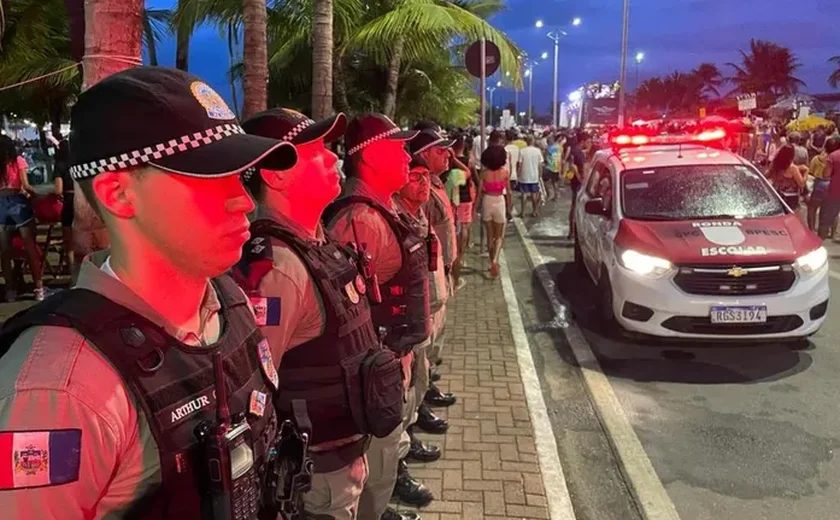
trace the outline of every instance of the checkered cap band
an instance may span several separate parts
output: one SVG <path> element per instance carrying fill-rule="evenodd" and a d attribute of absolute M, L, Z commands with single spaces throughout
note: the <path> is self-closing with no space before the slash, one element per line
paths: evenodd
<path fill-rule="evenodd" d="M 304 130 L 315 123 L 315 121 L 310 119 L 305 119 L 300 122 L 285 135 L 283 136 L 282 140 L 284 141 L 291 142 L 296 137 Z"/>
<path fill-rule="evenodd" d="M 245 134 L 244 130 L 237 124 L 224 124 L 199 132 L 187 135 L 152 146 L 111 157 L 73 166 L 70 169 L 71 178 L 78 180 L 89 178 L 106 171 L 118 171 L 142 165 L 156 160 L 200 147 L 237 134 Z"/>
<path fill-rule="evenodd" d="M 388 137 L 389 136 L 400 132 L 402 130 L 398 127 L 389 130 L 385 132 L 372 137 L 358 144 L 352 148 L 347 151 L 347 155 L 352 155 L 356 153 L 365 147 L 375 142 Z"/>

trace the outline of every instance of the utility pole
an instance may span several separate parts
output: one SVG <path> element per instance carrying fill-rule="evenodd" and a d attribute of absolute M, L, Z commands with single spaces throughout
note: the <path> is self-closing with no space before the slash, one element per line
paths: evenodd
<path fill-rule="evenodd" d="M 628 46 L 629 30 L 629 22 L 630 0 L 624 0 L 623 17 L 622 46 L 621 56 L 620 77 L 619 82 L 620 86 L 619 101 L 618 126 L 623 126 L 625 122 L 626 100 L 626 92 L 627 88 L 626 75 Z"/>

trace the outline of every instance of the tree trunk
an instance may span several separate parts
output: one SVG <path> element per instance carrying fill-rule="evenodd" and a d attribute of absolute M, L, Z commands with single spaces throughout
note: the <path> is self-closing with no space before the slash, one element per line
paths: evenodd
<path fill-rule="evenodd" d="M 50 116 L 51 132 L 54 138 L 60 141 L 62 137 L 61 132 L 61 121 L 67 99 L 62 97 L 57 99 L 50 99 Z"/>
<path fill-rule="evenodd" d="M 266 109 L 267 105 L 267 88 L 268 76 L 267 53 L 266 21 L 267 17 L 266 8 L 266 0 L 243 0 L 243 11 L 244 33 L 243 56 L 244 67 L 243 84 L 244 97 L 243 110 L 243 117 L 246 119 Z"/>
<path fill-rule="evenodd" d="M 313 18 L 313 34 L 312 95 L 312 118 L 319 121 L 333 114 L 333 0 L 315 0 Z"/>
<path fill-rule="evenodd" d="M 84 66 L 83 89 L 88 88 L 106 77 L 133 66 L 123 60 L 94 57 L 103 55 L 135 58 L 140 62 L 142 46 L 142 12 L 144 8 L 144 0 L 84 0 L 85 29 L 84 47 L 85 51 Z M 109 247 L 108 237 L 103 224 L 83 196 L 75 196 L 74 201 L 74 217 L 73 230 L 75 251 L 79 258 L 96 250 Z M 76 193 L 81 194 L 80 190 L 76 188 Z"/>
<path fill-rule="evenodd" d="M 176 68 L 184 71 L 188 70 L 190 38 L 191 27 L 188 28 L 179 26 L 176 31 L 176 57 L 175 64 Z"/>
<path fill-rule="evenodd" d="M 335 49 L 333 56 L 333 81 L 335 101 L 335 107 L 338 112 L 349 112 L 350 108 L 347 96 L 346 81 L 344 70 L 344 52 L 339 49 Z"/>
<path fill-rule="evenodd" d="M 401 59 L 404 42 L 403 38 L 398 38 L 393 45 L 387 73 L 387 79 L 383 102 L 382 113 L 393 119 L 396 111 L 396 101 L 401 63 Z"/>

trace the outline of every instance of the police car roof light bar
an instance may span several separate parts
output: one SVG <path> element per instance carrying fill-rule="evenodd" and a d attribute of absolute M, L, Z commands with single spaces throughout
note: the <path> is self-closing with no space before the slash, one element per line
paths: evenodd
<path fill-rule="evenodd" d="M 702 130 L 696 133 L 686 134 L 680 134 L 648 135 L 640 133 L 636 129 L 636 133 L 623 132 L 615 135 L 610 138 L 610 142 L 614 148 L 618 149 L 648 145 L 675 145 L 708 143 L 721 140 L 727 136 L 726 131 L 722 128 L 711 128 Z"/>

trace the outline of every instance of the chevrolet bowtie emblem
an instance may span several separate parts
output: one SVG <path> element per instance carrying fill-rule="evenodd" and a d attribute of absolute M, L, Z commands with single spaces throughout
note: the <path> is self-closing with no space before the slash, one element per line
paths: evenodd
<path fill-rule="evenodd" d="M 727 275 L 735 278 L 739 278 L 748 274 L 748 271 L 742 268 L 738 267 L 734 267 L 727 272 Z"/>

